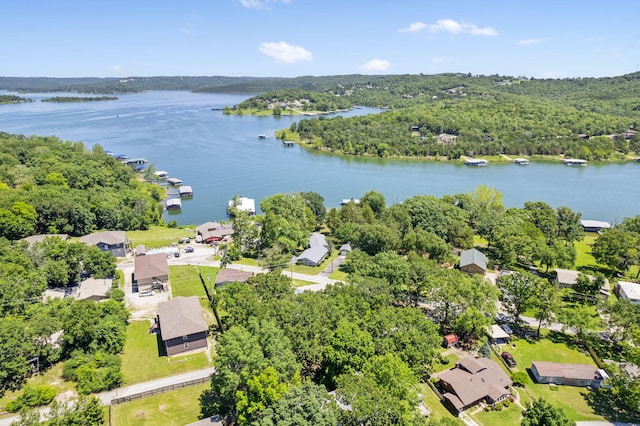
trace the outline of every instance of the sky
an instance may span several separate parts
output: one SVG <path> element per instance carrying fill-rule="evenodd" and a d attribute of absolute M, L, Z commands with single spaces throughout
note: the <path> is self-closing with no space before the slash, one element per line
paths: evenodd
<path fill-rule="evenodd" d="M 434 74 L 449 72 L 543 78 L 594 77 L 615 76 L 640 71 L 640 26 L 635 21 L 638 5 L 637 0 L 531 0 L 512 1 L 482 0 L 89 0 L 0 0 L 0 76 L 23 77 L 226 76 L 283 77 L 353 74 Z"/>

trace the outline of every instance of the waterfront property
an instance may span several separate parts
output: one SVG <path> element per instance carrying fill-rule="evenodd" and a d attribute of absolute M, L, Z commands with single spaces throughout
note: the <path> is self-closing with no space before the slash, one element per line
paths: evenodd
<path fill-rule="evenodd" d="M 249 215 L 255 215 L 256 210 L 255 209 L 255 200 L 242 196 L 229 200 L 228 205 L 229 209 L 233 207 L 235 202 L 236 210 L 248 212 Z"/>
<path fill-rule="evenodd" d="M 575 386 L 590 386 L 596 388 L 602 387 L 608 376 L 605 371 L 589 364 L 573 364 L 559 363 L 540 361 L 532 361 L 531 372 L 538 383 Z"/>
<path fill-rule="evenodd" d="M 464 251 L 461 253 L 459 267 L 464 272 L 477 274 L 484 275 L 487 270 L 487 265 L 488 259 L 483 253 L 476 249 L 472 248 Z"/>
<path fill-rule="evenodd" d="M 516 158 L 514 161 L 515 164 L 520 165 L 528 165 L 530 164 L 530 160 L 523 158 Z"/>
<path fill-rule="evenodd" d="M 173 198 L 171 199 L 167 199 L 166 202 L 166 209 L 169 210 L 181 210 L 182 206 L 182 201 L 178 198 Z"/>
<path fill-rule="evenodd" d="M 125 235 L 125 231 L 103 231 L 90 234 L 80 237 L 80 241 L 90 246 L 96 246 L 103 251 L 109 251 L 116 257 L 126 257 L 126 247 L 128 242 Z"/>
<path fill-rule="evenodd" d="M 131 166 L 143 166 L 149 162 L 144 158 L 127 158 L 127 159 L 120 160 L 123 164 Z"/>
<path fill-rule="evenodd" d="M 468 166 L 479 167 L 487 166 L 488 165 L 488 161 L 483 159 L 476 159 L 473 158 L 465 160 L 464 164 Z"/>
<path fill-rule="evenodd" d="M 587 165 L 587 161 L 582 159 L 564 159 L 563 161 L 565 165 L 572 166 L 583 166 Z"/>
<path fill-rule="evenodd" d="M 202 242 L 208 244 L 210 244 L 228 239 L 234 232 L 232 224 L 226 224 L 224 225 L 217 222 L 207 222 L 195 228 L 198 234 L 196 237 L 196 242 Z"/>
<path fill-rule="evenodd" d="M 497 363 L 487 358 L 480 358 L 466 357 L 459 360 L 454 368 L 443 372 L 438 375 L 440 386 L 444 392 L 443 396 L 445 405 L 452 413 L 457 414 L 483 401 L 488 405 L 492 406 L 505 399 L 510 395 L 512 381 Z"/>
<path fill-rule="evenodd" d="M 611 226 L 611 224 L 607 222 L 594 220 L 580 220 L 581 225 L 583 226 L 583 230 L 586 232 L 599 232 L 603 229 L 609 229 Z"/>
<path fill-rule="evenodd" d="M 191 186 L 187 185 L 182 185 L 184 186 L 180 186 L 179 190 L 179 194 L 181 198 L 190 197 L 194 196 L 193 195 L 193 191 Z"/>
<path fill-rule="evenodd" d="M 157 320 L 159 324 L 161 338 L 168 356 L 174 355 L 198 349 L 207 348 L 207 335 L 208 327 L 197 295 L 188 297 L 179 296 L 166 302 L 163 302 L 158 305 L 158 313 Z"/>
<path fill-rule="evenodd" d="M 155 288 L 159 288 L 165 290 L 168 283 L 169 269 L 166 254 L 162 253 L 149 254 L 135 257 L 133 282 L 137 285 L 138 291 L 151 290 Z"/>

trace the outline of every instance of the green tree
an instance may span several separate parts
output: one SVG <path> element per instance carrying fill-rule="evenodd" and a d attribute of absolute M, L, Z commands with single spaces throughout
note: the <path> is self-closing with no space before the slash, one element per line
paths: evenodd
<path fill-rule="evenodd" d="M 520 315 L 534 305 L 539 296 L 541 287 L 544 285 L 544 280 L 529 273 L 514 272 L 510 274 L 504 274 L 498 277 L 497 281 L 497 285 L 501 292 L 500 299 L 504 308 L 519 321 Z"/>
<path fill-rule="evenodd" d="M 547 281 L 539 281 L 538 293 L 537 297 L 533 299 L 533 302 L 531 308 L 533 310 L 534 318 L 538 320 L 537 337 L 540 338 L 540 330 L 543 323 L 551 321 L 559 310 L 560 304 L 559 293 L 553 285 Z"/>
<path fill-rule="evenodd" d="M 617 227 L 604 230 L 594 243 L 592 249 L 592 254 L 597 261 L 608 266 L 615 271 L 626 272 L 630 265 L 637 264 L 640 260 L 640 236 Z"/>
<path fill-rule="evenodd" d="M 587 335 L 600 326 L 601 320 L 598 314 L 592 307 L 580 305 L 575 307 L 570 307 L 563 309 L 560 313 L 560 320 L 563 324 L 563 330 L 572 330 L 581 343 L 584 344 Z"/>
<path fill-rule="evenodd" d="M 362 369 L 368 359 L 372 357 L 375 349 L 372 336 L 367 332 L 362 330 L 357 325 L 343 319 L 339 323 L 329 344 L 324 351 L 324 378 L 329 387 L 334 387 L 336 378 L 342 374 L 346 373 L 351 374 Z"/>
<path fill-rule="evenodd" d="M 380 193 L 376 191 L 371 190 L 364 194 L 360 201 L 361 205 L 368 205 L 371 209 L 377 218 L 380 218 L 383 213 L 386 206 L 386 201 L 384 196 Z"/>
<path fill-rule="evenodd" d="M 326 389 L 321 385 L 316 385 L 310 381 L 305 381 L 302 385 L 290 387 L 277 401 L 266 408 L 262 413 L 259 419 L 253 423 L 259 426 L 335 426 L 338 422 L 337 418 L 338 408 L 334 403 L 330 402 L 331 398 L 327 393 Z"/>
<path fill-rule="evenodd" d="M 288 387 L 286 383 L 282 382 L 278 376 L 278 372 L 272 367 L 268 367 L 259 374 L 247 380 L 246 388 L 236 391 L 236 408 L 238 424 L 250 424 L 254 423 L 268 406 L 274 403 L 286 392 Z"/>
<path fill-rule="evenodd" d="M 565 413 L 561 408 L 555 407 L 545 400 L 541 398 L 533 399 L 533 403 L 527 403 L 527 408 L 523 411 L 521 423 L 521 426 L 571 426 L 576 423 L 568 419 Z"/>

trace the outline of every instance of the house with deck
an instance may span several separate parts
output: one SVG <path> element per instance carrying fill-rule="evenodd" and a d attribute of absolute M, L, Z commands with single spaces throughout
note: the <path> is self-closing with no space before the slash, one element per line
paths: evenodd
<path fill-rule="evenodd" d="M 103 251 L 109 251 L 116 257 L 126 257 L 128 240 L 126 238 L 125 231 L 104 231 L 100 232 L 97 232 L 80 237 L 80 242 L 82 242 L 89 246 L 96 246 Z"/>
<path fill-rule="evenodd" d="M 164 252 L 135 257 L 133 282 L 138 285 L 138 291 L 150 290 L 156 288 L 166 290 L 169 278 L 169 268 L 166 255 Z"/>
<path fill-rule="evenodd" d="M 161 302 L 158 306 L 158 311 L 157 320 L 159 327 L 162 342 L 168 356 L 172 356 L 178 354 L 208 347 L 207 340 L 208 325 L 205 319 L 199 299 L 197 296 L 184 297 L 180 296 L 165 302 Z"/>

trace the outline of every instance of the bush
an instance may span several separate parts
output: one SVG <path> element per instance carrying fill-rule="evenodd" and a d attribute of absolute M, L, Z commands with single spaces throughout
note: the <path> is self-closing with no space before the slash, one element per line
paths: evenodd
<path fill-rule="evenodd" d="M 120 370 L 121 364 L 121 360 L 119 356 L 102 352 L 98 352 L 94 354 L 84 354 L 80 352 L 75 352 L 69 360 L 64 363 L 63 368 L 63 377 L 67 380 L 72 380 L 77 382 L 77 389 L 80 394 L 87 394 L 112 389 L 119 386 L 122 382 L 123 378 Z"/>
<path fill-rule="evenodd" d="M 8 412 L 16 412 L 26 407 L 35 407 L 49 404 L 54 399 L 56 392 L 52 386 L 46 385 L 35 386 L 25 385 L 23 389 L 23 393 L 16 399 L 9 402 L 5 407 Z"/>
<path fill-rule="evenodd" d="M 511 375 L 511 379 L 512 381 L 514 386 L 524 387 L 524 386 L 530 382 L 530 380 L 528 374 L 523 372 L 516 372 Z"/>

